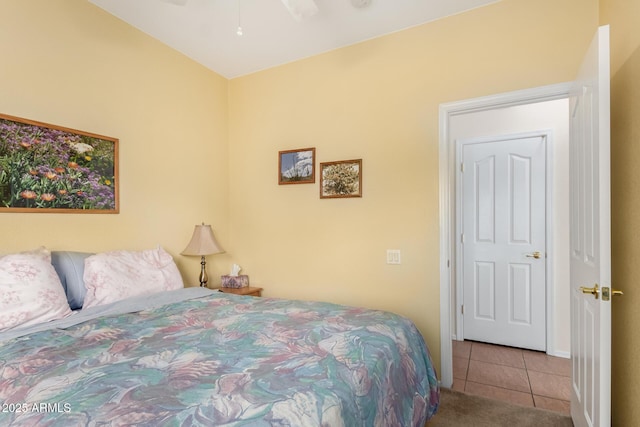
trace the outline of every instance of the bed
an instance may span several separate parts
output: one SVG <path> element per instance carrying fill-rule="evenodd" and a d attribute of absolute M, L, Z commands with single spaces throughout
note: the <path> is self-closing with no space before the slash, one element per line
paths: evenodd
<path fill-rule="evenodd" d="M 130 296 L 83 308 L 91 292 L 84 280 L 92 275 L 84 269 L 94 255 L 74 252 L 52 252 L 50 259 L 56 276 L 71 311 L 58 318 L 4 329 L 0 334 L 0 425 L 68 426 L 72 425 L 273 426 L 421 426 L 437 411 L 439 393 L 436 375 L 425 341 L 409 319 L 387 312 L 327 303 L 232 295 L 203 288 L 176 288 Z M 0 257 L 0 286 L 3 278 Z M 135 275 L 127 267 L 124 274 Z"/>

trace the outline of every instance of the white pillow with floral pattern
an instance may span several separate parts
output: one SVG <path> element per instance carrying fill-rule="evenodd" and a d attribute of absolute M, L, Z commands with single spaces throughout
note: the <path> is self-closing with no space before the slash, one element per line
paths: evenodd
<path fill-rule="evenodd" d="M 56 272 L 51 263 L 51 254 L 46 248 L 42 247 L 31 251 L 0 256 L 0 331 L 4 331 L 14 328 L 32 325 L 66 317 L 72 313 L 68 304 L 64 289 Z"/>
<path fill-rule="evenodd" d="M 183 288 L 184 286 L 180 273 L 171 255 L 159 247 L 157 249 L 141 251 L 115 251 L 96 254 L 85 259 L 84 280 L 87 291 L 85 296 L 83 308 L 106 304 L 135 296 L 149 294 Z"/>

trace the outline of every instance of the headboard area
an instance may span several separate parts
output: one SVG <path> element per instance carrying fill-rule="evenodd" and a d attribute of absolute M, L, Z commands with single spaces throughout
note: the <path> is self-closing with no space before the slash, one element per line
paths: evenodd
<path fill-rule="evenodd" d="M 62 251 L 51 251 L 51 261 L 60 279 L 65 291 L 69 305 L 72 310 L 76 310 L 82 308 L 86 292 L 86 289 L 83 278 L 84 272 L 84 263 L 85 259 L 94 254 L 84 252 Z"/>

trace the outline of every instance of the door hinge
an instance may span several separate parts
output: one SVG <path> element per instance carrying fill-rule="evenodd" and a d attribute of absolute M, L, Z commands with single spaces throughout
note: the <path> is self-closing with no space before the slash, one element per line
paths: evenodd
<path fill-rule="evenodd" d="M 464 305 L 461 305 L 461 314 L 464 314 Z"/>
<path fill-rule="evenodd" d="M 465 163 L 461 163 L 460 166 L 460 171 L 463 173 L 465 169 L 464 164 Z"/>
<path fill-rule="evenodd" d="M 461 243 L 465 243 L 465 236 L 463 232 L 461 235 Z"/>

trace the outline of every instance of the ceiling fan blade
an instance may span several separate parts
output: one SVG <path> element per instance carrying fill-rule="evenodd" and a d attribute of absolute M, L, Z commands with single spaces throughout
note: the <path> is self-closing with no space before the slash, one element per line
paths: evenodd
<path fill-rule="evenodd" d="M 363 8 L 369 6 L 371 2 L 371 0 L 351 0 L 351 3 L 354 7 L 359 8 Z"/>
<path fill-rule="evenodd" d="M 188 0 L 161 0 L 167 3 L 170 3 L 175 5 L 182 6 L 186 5 L 186 4 Z"/>
<path fill-rule="evenodd" d="M 289 11 L 294 18 L 299 21 L 306 19 L 314 15 L 318 12 L 318 8 L 314 0 L 282 0 L 282 2 Z"/>

